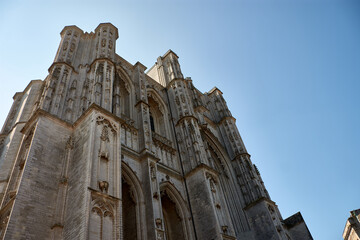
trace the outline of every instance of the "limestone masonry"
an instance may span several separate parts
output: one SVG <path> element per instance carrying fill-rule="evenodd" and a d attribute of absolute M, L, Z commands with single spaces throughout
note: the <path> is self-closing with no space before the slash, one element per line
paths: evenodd
<path fill-rule="evenodd" d="M 343 233 L 343 239 L 346 240 L 359 240 L 360 236 L 360 209 L 358 209 L 350 212 L 351 215 L 346 222 L 346 224 Z"/>
<path fill-rule="evenodd" d="M 110 23 L 99 24 L 95 32 L 87 33 L 75 26 L 67 26 L 61 32 L 61 41 L 54 61 L 45 80 L 32 80 L 23 92 L 15 93 L 13 104 L 0 134 L 0 239 L 68 239 L 99 239 L 198 240 L 239 239 L 254 240 L 281 239 L 288 240 L 313 239 L 300 213 L 283 220 L 276 204 L 270 198 L 256 166 L 252 163 L 230 112 L 220 90 L 215 88 L 204 94 L 194 87 L 191 78 L 184 78 L 176 54 L 170 50 L 157 59 L 157 63 L 146 72 L 146 67 L 139 62 L 131 64 L 115 53 L 115 44 L 118 37 L 118 29 Z"/>

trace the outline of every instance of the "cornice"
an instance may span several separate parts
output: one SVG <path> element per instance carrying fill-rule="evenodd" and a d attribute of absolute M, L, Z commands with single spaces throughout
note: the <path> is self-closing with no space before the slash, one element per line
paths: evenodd
<path fill-rule="evenodd" d="M 230 116 L 226 116 L 222 118 L 218 123 L 220 125 L 226 120 L 234 120 L 232 121 L 236 122 L 236 119 L 234 117 Z"/>
<path fill-rule="evenodd" d="M 166 87 L 168 90 L 170 87 L 173 83 L 173 82 L 180 81 L 184 82 L 186 84 L 187 83 L 184 78 L 175 78 L 169 82 Z"/>
<path fill-rule="evenodd" d="M 247 156 L 249 159 L 251 156 L 249 153 L 245 152 L 242 153 L 240 153 L 236 155 L 235 156 L 232 160 L 232 161 L 236 160 L 241 157 L 243 156 Z"/>
<path fill-rule="evenodd" d="M 108 22 L 106 23 L 101 23 L 96 27 L 95 32 L 96 33 L 101 26 L 109 26 L 113 28 L 115 28 L 116 32 L 115 40 L 116 39 L 118 39 L 118 28 L 116 27 L 112 24 Z"/>
<path fill-rule="evenodd" d="M 62 65 L 62 64 L 67 66 L 71 68 L 74 73 L 79 74 L 72 65 L 69 64 L 65 62 L 55 62 L 49 67 L 48 71 L 50 74 L 51 69 L 56 65 Z"/>
<path fill-rule="evenodd" d="M 216 87 L 214 87 L 206 94 L 209 96 L 213 94 L 213 93 L 217 91 L 221 93 L 222 95 L 223 93 L 223 92 L 215 86 Z"/>
<path fill-rule="evenodd" d="M 170 49 L 160 58 L 165 59 L 167 56 L 168 55 L 172 53 L 173 54 L 178 58 L 179 58 L 177 54 Z"/>
<path fill-rule="evenodd" d="M 106 61 L 111 63 L 114 67 L 116 70 L 116 66 L 115 62 L 114 62 L 108 58 L 97 58 L 93 60 L 89 66 L 89 70 L 87 72 L 89 73 L 91 70 L 93 66 L 93 64 L 94 64 L 98 61 Z"/>
<path fill-rule="evenodd" d="M 149 104 L 142 100 L 140 100 L 135 104 L 135 108 L 136 107 L 141 104 L 144 104 L 148 107 L 150 107 Z"/>
<path fill-rule="evenodd" d="M 186 115 L 188 116 L 181 117 L 177 122 L 175 125 L 177 126 L 183 121 L 186 119 L 191 118 L 189 119 L 193 119 L 198 123 L 199 122 L 197 118 L 195 116 L 191 115 Z"/>
<path fill-rule="evenodd" d="M 160 172 L 167 173 L 172 176 L 178 179 L 183 179 L 182 174 L 181 176 L 180 172 L 176 171 L 176 170 L 171 168 L 160 162 L 158 162 L 157 166 L 158 168 L 158 172 L 160 168 Z M 161 171 L 162 170 L 164 171 Z"/>
<path fill-rule="evenodd" d="M 91 110 L 96 110 L 100 112 L 110 118 L 111 118 L 117 122 L 121 125 L 125 125 L 132 130 L 137 132 L 139 130 L 135 127 L 130 125 L 123 119 L 117 116 L 105 109 L 94 103 L 92 103 L 84 113 L 74 122 L 73 126 L 75 127 L 87 116 L 93 111 Z"/>
<path fill-rule="evenodd" d="M 264 197 L 261 197 L 256 200 L 247 205 L 242 209 L 247 210 L 256 205 L 262 202 L 265 202 L 270 204 L 274 206 L 277 206 L 275 202 L 268 198 Z"/>
<path fill-rule="evenodd" d="M 187 173 L 186 173 L 184 177 L 185 179 L 191 176 L 195 173 L 200 170 L 205 170 L 210 172 L 216 175 L 217 177 L 219 173 L 214 169 L 203 163 L 201 163 L 198 165 Z"/>
<path fill-rule="evenodd" d="M 151 159 L 156 162 L 156 163 L 160 161 L 160 159 L 156 157 L 153 153 L 148 150 L 150 149 L 144 148 L 140 153 L 140 159 Z"/>
<path fill-rule="evenodd" d="M 61 32 L 60 33 L 61 37 L 65 31 L 69 29 L 74 29 L 78 31 L 80 31 L 81 34 L 84 34 L 84 31 L 75 25 L 68 25 L 70 26 L 65 26 Z"/>
<path fill-rule="evenodd" d="M 140 69 L 143 69 L 142 72 L 146 72 L 144 71 L 148 68 L 146 66 L 141 63 L 142 62 L 137 61 L 134 65 L 133 67 L 134 71 L 138 66 Z"/>
<path fill-rule="evenodd" d="M 13 97 L 14 101 L 15 99 L 17 96 L 17 95 L 21 94 L 22 95 L 27 91 L 28 91 L 31 86 L 36 83 L 41 83 L 39 82 L 43 83 L 43 80 L 37 79 L 39 80 L 31 80 L 30 82 L 25 88 L 22 92 L 16 92 Z"/>

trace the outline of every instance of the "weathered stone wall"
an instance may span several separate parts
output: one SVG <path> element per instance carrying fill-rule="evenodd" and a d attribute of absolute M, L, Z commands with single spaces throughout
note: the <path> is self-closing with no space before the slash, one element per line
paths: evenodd
<path fill-rule="evenodd" d="M 4 239 L 50 239 L 58 187 L 59 186 L 61 169 L 62 163 L 65 156 L 65 144 L 71 131 L 64 125 L 46 117 L 42 116 L 37 121 L 35 128 L 33 137 L 23 171 L 24 172 L 17 177 L 21 178 L 17 193 L 15 198 L 13 210 L 11 214 L 7 230 Z M 15 169 L 20 166 L 14 166 Z M 46 146 L 43 145 L 46 141 Z"/>
<path fill-rule="evenodd" d="M 39 98 L 41 93 L 43 82 L 40 80 L 32 80 L 23 92 L 16 93 L 14 97 L 14 102 L 12 107 L 6 120 L 1 132 L 0 136 L 0 201 L 1 201 L 14 163 L 22 141 L 23 137 L 21 130 L 32 115 L 32 114 L 38 103 Z"/>

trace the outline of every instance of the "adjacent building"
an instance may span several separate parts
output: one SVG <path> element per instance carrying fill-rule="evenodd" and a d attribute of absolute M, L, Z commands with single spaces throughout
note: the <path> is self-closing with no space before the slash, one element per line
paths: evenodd
<path fill-rule="evenodd" d="M 350 212 L 350 216 L 351 215 L 348 219 L 345 226 L 343 234 L 343 239 L 346 240 L 359 240 L 360 238 L 360 209 L 358 209 Z"/>
<path fill-rule="evenodd" d="M 258 169 L 252 162 L 238 131 L 235 120 L 228 108 L 222 93 L 217 87 L 203 94 L 194 85 L 191 78 L 184 77 L 176 54 L 170 50 L 157 59 L 156 64 L 149 69 L 139 62 L 132 64 L 115 53 L 118 29 L 110 23 L 102 23 L 93 32 L 88 33 L 75 26 L 67 26 L 61 32 L 61 42 L 46 79 L 31 81 L 24 91 L 15 94 L 13 104 L 0 134 L 0 239 L 125 239 L 178 240 L 244 239 L 249 240 L 280 239 L 289 240 L 312 239 L 300 212 L 284 220 L 265 187 Z"/>

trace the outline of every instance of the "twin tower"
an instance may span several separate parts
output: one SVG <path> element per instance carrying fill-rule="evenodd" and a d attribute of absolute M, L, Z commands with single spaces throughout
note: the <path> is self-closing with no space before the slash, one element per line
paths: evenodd
<path fill-rule="evenodd" d="M 195 88 L 191 79 L 183 77 L 177 55 L 170 50 L 157 60 L 156 64 L 146 72 L 146 67 L 139 62 L 133 65 L 115 53 L 118 29 L 110 23 L 99 24 L 94 33 L 85 33 L 76 26 L 66 26 L 61 33 L 61 42 L 54 61 L 45 80 L 34 80 L 21 92 L 15 94 L 14 102 L 0 135 L 0 239 L 65 239 L 184 240 L 240 239 L 253 240 L 280 239 L 285 240 L 312 239 L 300 212 L 284 220 L 281 216 L 276 204 L 271 200 L 256 166 L 252 163 L 220 89 L 214 88 L 206 94 Z"/>

